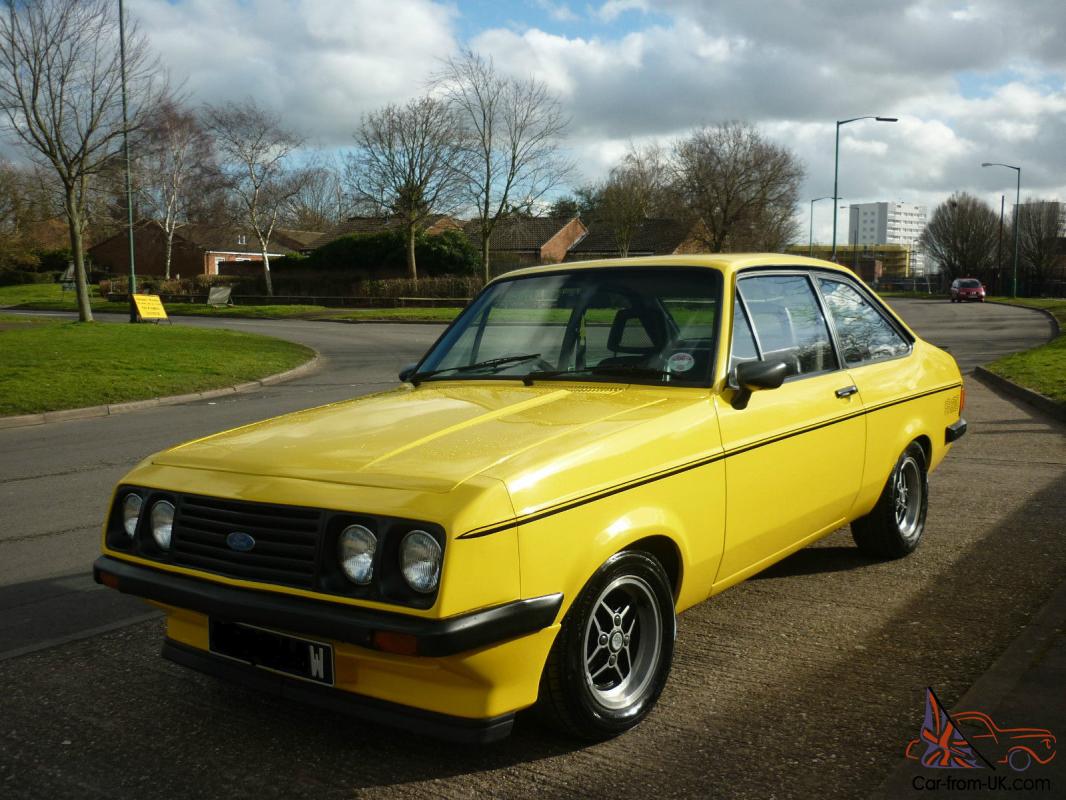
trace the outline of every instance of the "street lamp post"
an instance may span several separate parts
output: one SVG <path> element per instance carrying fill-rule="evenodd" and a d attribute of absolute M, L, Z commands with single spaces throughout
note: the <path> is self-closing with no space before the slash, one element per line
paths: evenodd
<path fill-rule="evenodd" d="M 861 116 L 836 122 L 835 154 L 834 161 L 834 197 L 838 197 L 839 151 L 840 126 L 856 121 L 866 119 L 873 119 L 880 122 L 897 122 L 898 118 L 893 117 L 871 116 Z M 833 234 L 831 260 L 836 260 L 836 253 L 837 215 L 834 214 Z"/>
<path fill-rule="evenodd" d="M 810 201 L 810 220 L 809 243 L 809 256 L 813 258 L 813 207 L 816 202 L 826 199 L 840 199 L 829 196 L 824 196 L 815 198 Z"/>
<path fill-rule="evenodd" d="M 133 202 L 131 178 L 130 156 L 128 138 L 128 115 L 126 73 L 125 34 L 124 12 L 123 1 L 119 0 L 119 22 L 122 114 L 123 122 L 123 147 L 125 167 L 125 182 L 127 213 L 127 230 L 129 257 L 128 287 L 129 291 L 129 321 L 134 324 L 139 320 L 134 298 L 136 287 L 134 236 Z"/>
<path fill-rule="evenodd" d="M 983 162 L 980 166 L 985 167 L 999 166 L 1010 169 L 1015 170 L 1017 182 L 1016 187 L 1016 202 L 1014 212 L 1014 252 L 1011 297 L 1017 297 L 1017 276 L 1019 252 L 1019 223 L 1020 201 L 1020 178 L 1021 170 L 1020 166 L 1014 166 L 998 162 Z"/>

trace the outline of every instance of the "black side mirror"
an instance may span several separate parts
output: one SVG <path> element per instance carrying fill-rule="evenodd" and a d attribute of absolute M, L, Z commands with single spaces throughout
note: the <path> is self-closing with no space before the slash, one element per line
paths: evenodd
<path fill-rule="evenodd" d="M 756 390 L 774 389 L 780 387 L 788 373 L 788 364 L 782 360 L 772 360 L 770 361 L 759 361 L 743 362 L 737 365 L 734 371 L 734 392 L 731 404 L 733 408 L 740 410 L 745 409 L 752 394 Z"/>
<path fill-rule="evenodd" d="M 415 371 L 417 367 L 417 363 L 412 363 L 404 366 L 400 371 L 398 377 L 401 382 L 406 382 Z"/>

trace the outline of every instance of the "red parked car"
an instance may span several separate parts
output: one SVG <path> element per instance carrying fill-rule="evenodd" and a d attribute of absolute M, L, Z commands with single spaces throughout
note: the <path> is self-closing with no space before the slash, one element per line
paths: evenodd
<path fill-rule="evenodd" d="M 984 302 L 985 298 L 985 289 L 979 280 L 970 278 L 958 278 L 953 281 L 950 288 L 950 296 L 951 302 L 975 301 Z"/>

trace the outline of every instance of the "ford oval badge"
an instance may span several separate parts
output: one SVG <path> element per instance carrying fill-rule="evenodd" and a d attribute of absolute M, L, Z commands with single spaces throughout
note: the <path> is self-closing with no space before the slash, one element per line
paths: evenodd
<path fill-rule="evenodd" d="M 242 532 L 230 532 L 226 538 L 226 543 L 232 550 L 240 552 L 247 552 L 252 550 L 256 543 L 255 539 L 249 534 Z"/>

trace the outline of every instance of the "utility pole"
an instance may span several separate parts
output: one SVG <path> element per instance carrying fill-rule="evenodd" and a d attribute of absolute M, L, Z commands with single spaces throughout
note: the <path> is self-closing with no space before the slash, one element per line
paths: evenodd
<path fill-rule="evenodd" d="M 1003 225 L 1005 205 L 1005 195 L 1001 193 L 1001 210 L 999 220 L 999 224 L 997 248 L 997 264 L 996 287 L 997 291 L 1001 290 L 1000 282 L 1002 281 L 1002 253 Z"/>
<path fill-rule="evenodd" d="M 129 301 L 130 323 L 136 323 L 138 316 L 133 296 L 136 291 L 136 284 L 134 242 L 131 171 L 128 138 L 128 119 L 124 22 L 124 9 L 123 0 L 119 0 L 120 48 L 121 78 L 122 109 L 123 119 L 123 146 L 124 152 L 129 258 Z"/>

